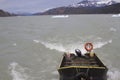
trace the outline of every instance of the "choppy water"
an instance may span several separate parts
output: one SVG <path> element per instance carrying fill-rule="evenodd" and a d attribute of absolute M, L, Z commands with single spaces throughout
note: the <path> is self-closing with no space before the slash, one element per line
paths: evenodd
<path fill-rule="evenodd" d="M 120 42 L 119 44 L 120 38 L 120 18 L 118 17 L 112 17 L 112 15 L 71 15 L 68 17 L 64 18 L 54 18 L 51 16 L 42 16 L 20 17 L 12 17 L 0 18 L 0 80 L 59 80 L 59 76 L 57 70 L 58 64 L 59 66 L 60 59 L 64 51 L 74 52 L 74 49 L 78 48 L 82 50 L 83 54 L 85 51 L 83 47 L 83 46 L 85 42 L 92 42 L 94 45 L 94 50 L 100 58 L 109 69 L 108 74 L 108 80 L 120 80 L 120 62 L 119 64 L 120 58 Z"/>

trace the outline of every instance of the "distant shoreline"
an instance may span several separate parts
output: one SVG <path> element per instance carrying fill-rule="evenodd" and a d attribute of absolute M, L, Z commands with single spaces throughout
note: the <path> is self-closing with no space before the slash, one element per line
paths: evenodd
<path fill-rule="evenodd" d="M 120 12 L 120 3 L 115 3 L 117 4 L 114 4 L 102 7 L 59 7 L 47 10 L 48 11 L 43 12 L 31 14 L 12 14 L 3 10 L 0 9 L 0 17 L 6 17 L 21 16 L 34 16 L 39 15 L 37 16 L 48 15 L 73 15 L 88 14 L 119 14 Z"/>

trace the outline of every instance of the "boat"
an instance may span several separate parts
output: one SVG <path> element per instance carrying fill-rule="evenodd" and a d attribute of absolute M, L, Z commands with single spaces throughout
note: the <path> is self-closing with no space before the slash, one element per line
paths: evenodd
<path fill-rule="evenodd" d="M 86 43 L 85 46 L 85 48 L 87 52 L 83 55 L 81 51 L 79 49 L 75 49 L 75 53 L 67 53 L 69 52 L 65 53 L 67 52 L 64 53 L 60 64 L 58 69 L 59 75 L 60 80 L 107 80 L 107 73 L 108 69 L 98 57 L 93 51 L 93 47 L 92 43 Z"/>

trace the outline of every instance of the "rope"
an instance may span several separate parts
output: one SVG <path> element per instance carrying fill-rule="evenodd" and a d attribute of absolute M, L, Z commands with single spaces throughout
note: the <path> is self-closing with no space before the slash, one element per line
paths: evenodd
<path fill-rule="evenodd" d="M 79 69 L 76 68 L 77 75 L 79 73 Z"/>
<path fill-rule="evenodd" d="M 86 80 L 87 80 L 88 76 L 89 69 L 88 67 L 86 74 Z"/>
<path fill-rule="evenodd" d="M 79 76 L 82 76 L 82 74 L 86 76 L 85 77 L 81 77 L 82 80 L 87 80 L 89 71 L 89 67 L 86 72 L 86 73 L 81 72 L 80 74 L 80 69 L 77 69 L 76 67 L 76 69 L 77 75 L 78 73 L 77 78 L 79 74 Z"/>

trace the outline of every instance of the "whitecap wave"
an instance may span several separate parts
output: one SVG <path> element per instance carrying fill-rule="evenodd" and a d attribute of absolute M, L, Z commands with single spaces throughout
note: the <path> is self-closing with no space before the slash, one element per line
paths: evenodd
<path fill-rule="evenodd" d="M 113 17 L 120 17 L 120 14 L 115 14 L 113 15 L 111 16 Z"/>
<path fill-rule="evenodd" d="M 17 44 L 15 43 L 13 43 L 13 46 L 17 46 Z"/>
<path fill-rule="evenodd" d="M 110 30 L 111 31 L 116 32 L 117 30 L 115 28 L 111 27 Z"/>
<path fill-rule="evenodd" d="M 29 77 L 25 72 L 25 68 L 24 68 L 17 63 L 16 62 L 12 62 L 9 66 L 10 75 L 12 76 L 13 80 L 28 80 L 28 76 Z"/>
<path fill-rule="evenodd" d="M 74 50 L 78 48 L 79 50 L 80 48 L 82 52 L 85 53 L 86 53 L 86 50 L 84 48 L 84 43 L 76 42 L 77 43 L 66 44 L 68 45 L 60 43 L 55 43 L 51 42 L 50 44 L 50 42 L 46 42 L 40 41 L 41 45 L 42 44 L 47 48 L 51 49 L 52 50 L 56 50 L 62 52 L 67 52 L 65 51 L 74 53 Z M 95 49 L 100 48 L 110 43 L 112 43 L 112 40 L 108 40 L 110 41 L 100 42 L 93 42 L 94 48 Z"/>
<path fill-rule="evenodd" d="M 70 16 L 68 15 L 56 15 L 52 16 L 52 18 L 68 18 Z"/>

